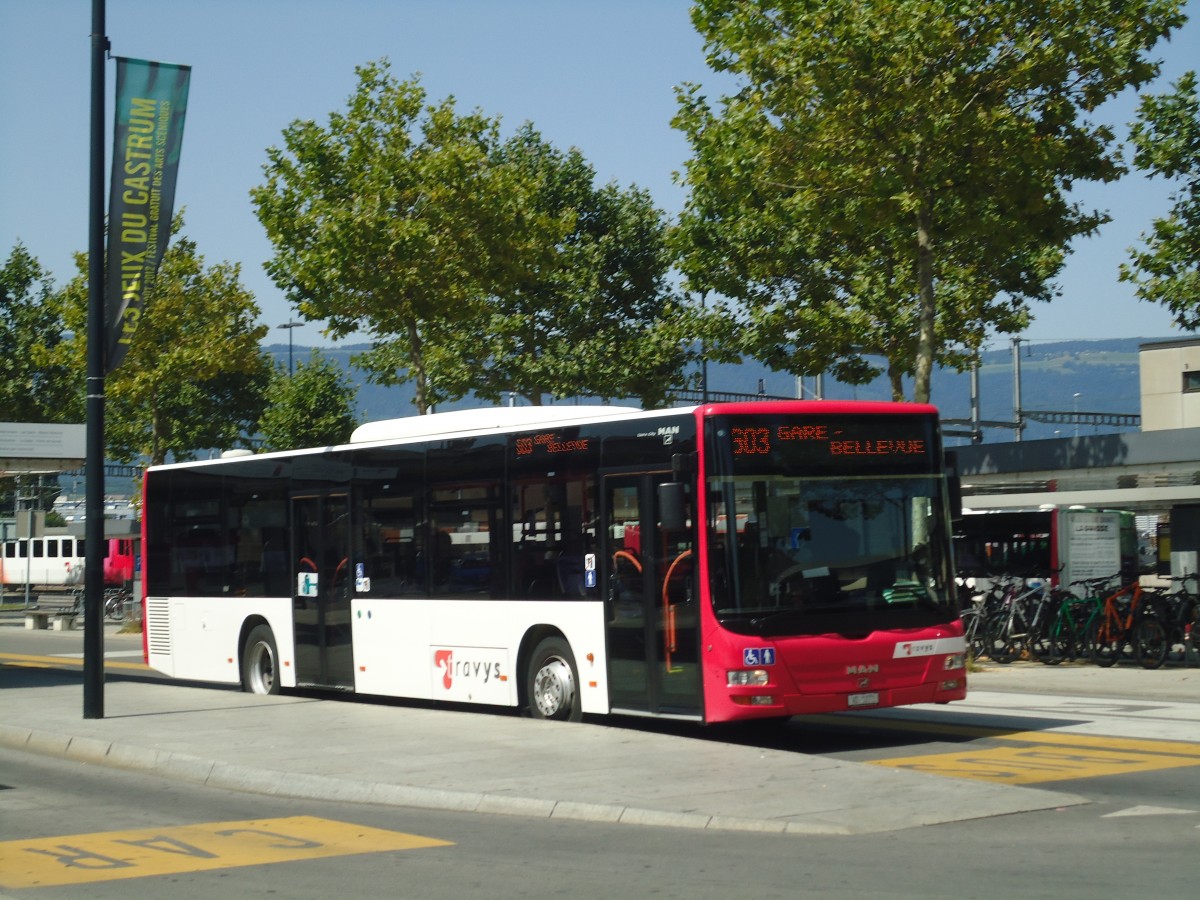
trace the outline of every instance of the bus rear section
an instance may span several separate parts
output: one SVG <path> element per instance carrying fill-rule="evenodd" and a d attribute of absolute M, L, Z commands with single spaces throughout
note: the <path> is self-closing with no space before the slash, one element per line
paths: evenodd
<path fill-rule="evenodd" d="M 963 699 L 966 693 L 965 648 L 954 587 L 948 493 L 935 412 L 929 407 L 889 404 L 827 404 L 757 404 L 715 414 L 705 424 L 704 571 L 707 587 L 704 688 L 708 721 L 841 711 Z"/>

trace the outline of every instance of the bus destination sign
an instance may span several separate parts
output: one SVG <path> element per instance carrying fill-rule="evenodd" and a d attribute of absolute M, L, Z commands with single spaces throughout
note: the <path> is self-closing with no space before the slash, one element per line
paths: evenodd
<path fill-rule="evenodd" d="M 734 455 L 770 454 L 774 443 L 782 443 L 792 441 L 811 441 L 824 442 L 830 455 L 862 456 L 924 456 L 928 449 L 925 438 L 872 438 L 866 437 L 840 438 L 841 430 L 824 425 L 792 426 L 781 425 L 773 429 L 765 427 L 731 427 L 731 433 Z"/>
<path fill-rule="evenodd" d="M 763 466 L 788 465 L 831 467 L 843 470 L 864 467 L 894 466 L 925 468 L 933 464 L 937 454 L 936 421 L 925 415 L 872 416 L 834 415 L 826 418 L 805 417 L 804 422 L 788 416 L 732 416 L 725 420 L 726 427 L 717 429 L 717 435 L 726 434 L 733 463 L 740 470 L 756 470 Z"/>

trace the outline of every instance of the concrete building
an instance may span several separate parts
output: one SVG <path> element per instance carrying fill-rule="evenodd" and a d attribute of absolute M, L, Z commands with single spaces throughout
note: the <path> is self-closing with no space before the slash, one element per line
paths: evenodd
<path fill-rule="evenodd" d="M 1142 344 L 1139 348 L 1140 390 L 1142 426 L 1143 432 L 1200 427 L 1200 339 Z"/>

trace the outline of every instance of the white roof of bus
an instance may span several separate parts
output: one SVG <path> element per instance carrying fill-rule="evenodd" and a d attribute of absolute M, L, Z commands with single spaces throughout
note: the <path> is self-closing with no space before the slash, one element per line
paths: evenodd
<path fill-rule="evenodd" d="M 357 427 L 351 437 L 351 443 L 389 441 L 470 432 L 546 426 L 559 426 L 572 422 L 581 422 L 640 413 L 640 409 L 633 407 L 603 406 L 557 406 L 543 407 L 531 406 L 527 407 L 500 407 L 462 410 L 369 422 Z"/>
<path fill-rule="evenodd" d="M 463 410 L 377 421 L 363 424 L 353 431 L 349 445 L 371 443 L 386 443 L 430 437 L 463 436 L 504 430 L 545 427 L 552 428 L 574 423 L 578 424 L 622 417 L 637 418 L 692 411 L 695 407 L 678 407 L 667 410 L 642 410 L 638 407 L 597 406 L 522 407 L 503 407 Z M 244 451 L 226 451 L 220 460 L 197 460 L 153 466 L 149 470 L 185 468 L 207 466 L 216 463 L 235 463 L 244 459 L 269 460 L 280 457 L 298 457 L 322 454 L 337 447 L 310 447 L 266 453 L 255 453 Z"/>

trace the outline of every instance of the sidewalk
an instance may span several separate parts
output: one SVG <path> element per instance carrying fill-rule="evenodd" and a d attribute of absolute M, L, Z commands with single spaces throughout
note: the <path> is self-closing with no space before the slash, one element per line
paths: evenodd
<path fill-rule="evenodd" d="M 603 822 L 801 834 L 858 834 L 1073 805 L 1084 801 L 1069 794 L 954 779 L 828 758 L 590 723 L 569 724 L 498 715 L 301 698 L 251 696 L 234 691 L 126 681 L 105 684 L 105 719 L 82 719 L 82 683 L 58 679 L 44 687 L 45 673 L 0 666 L 5 712 L 0 728 L 0 745 L 224 788 L 282 796 Z"/>
<path fill-rule="evenodd" d="M 1144 670 L 1133 661 L 1124 661 L 1108 669 L 1084 662 L 1047 666 L 1041 663 L 1022 661 L 1007 665 L 999 665 L 985 659 L 978 671 L 971 672 L 968 677 L 969 691 L 1007 691 L 1163 701 L 1200 702 L 1200 668 L 1193 657 L 1191 666 L 1172 662 L 1157 670 Z"/>
<path fill-rule="evenodd" d="M 4 704 L 0 745 L 89 763 L 121 767 L 223 788 L 282 796 L 602 822 L 800 834 L 860 834 L 1073 805 L 1086 802 L 1073 794 L 940 776 L 825 757 L 592 722 L 568 725 L 521 718 L 508 712 L 494 714 L 287 696 L 257 697 L 224 687 L 203 688 L 111 678 L 120 665 L 114 658 L 104 693 L 104 719 L 83 719 L 82 680 L 75 674 L 0 665 Z M 970 677 L 973 692 L 1005 694 L 1015 716 L 1021 714 L 1022 691 L 1058 696 L 1056 703 L 1076 694 L 1192 704 L 1200 721 L 1200 668 L 1145 671 L 1135 667 L 1046 666 L 1025 664 L 988 667 Z"/>

